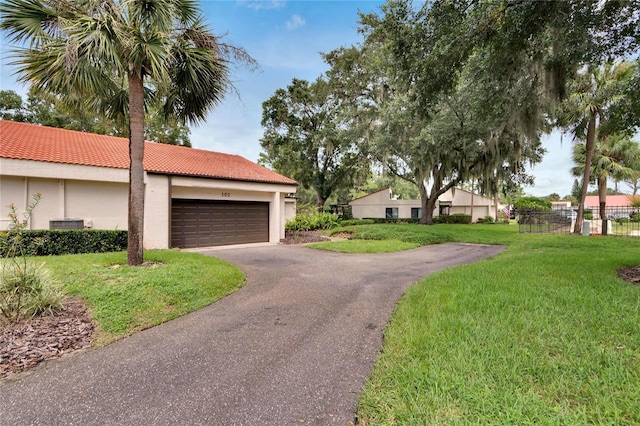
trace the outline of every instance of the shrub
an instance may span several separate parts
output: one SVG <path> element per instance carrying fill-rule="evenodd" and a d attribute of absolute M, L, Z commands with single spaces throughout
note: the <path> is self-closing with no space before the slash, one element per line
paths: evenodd
<path fill-rule="evenodd" d="M 369 218 L 364 220 L 372 220 L 377 224 L 390 224 L 395 223 L 400 224 L 415 223 L 419 223 L 420 219 L 408 218 Z"/>
<path fill-rule="evenodd" d="M 477 221 L 477 223 L 494 223 L 494 219 L 491 215 L 487 215 L 483 218 L 479 218 Z"/>
<path fill-rule="evenodd" d="M 552 205 L 550 201 L 537 197 L 529 196 L 527 197 L 521 197 L 513 204 L 517 210 L 552 210 Z"/>
<path fill-rule="evenodd" d="M 25 237 L 27 233 L 26 228 L 31 218 L 33 211 L 42 197 L 41 193 L 36 193 L 23 214 L 19 217 L 15 205 L 11 202 L 9 216 L 13 230 L 4 234 L 0 240 L 0 248 L 6 258 L 0 264 L 0 315 L 12 322 L 19 322 L 22 317 L 51 313 L 61 308 L 63 295 L 61 289 L 56 286 L 48 271 L 41 265 L 36 265 L 27 258 L 28 242 Z M 34 246 L 42 245 L 43 243 L 39 238 L 33 241 Z"/>
<path fill-rule="evenodd" d="M 285 228 L 288 231 L 307 231 L 321 229 L 330 229 L 338 225 L 338 215 L 331 213 L 314 213 L 312 214 L 304 214 L 298 215 L 293 219 L 286 223 Z"/>
<path fill-rule="evenodd" d="M 472 224 L 472 219 L 471 215 L 464 214 L 458 213 L 459 214 L 445 215 L 440 215 L 437 223 L 458 224 Z"/>
<path fill-rule="evenodd" d="M 61 288 L 53 279 L 49 271 L 41 264 L 36 264 L 29 260 L 22 261 L 17 258 L 4 259 L 0 265 L 0 314 L 10 321 L 17 322 L 22 318 L 54 313 L 61 308 L 64 294 Z"/>
<path fill-rule="evenodd" d="M 339 223 L 340 226 L 343 227 L 361 225 L 376 224 L 375 220 L 371 219 L 349 219 L 347 220 L 341 220 Z"/>
<path fill-rule="evenodd" d="M 127 249 L 127 231 L 101 230 L 22 230 L 20 234 L 25 255 L 32 256 L 62 255 L 67 254 L 98 253 L 122 251 Z M 0 233 L 0 257 L 11 257 L 7 250 L 7 241 L 16 237 L 19 231 L 11 231 Z"/>

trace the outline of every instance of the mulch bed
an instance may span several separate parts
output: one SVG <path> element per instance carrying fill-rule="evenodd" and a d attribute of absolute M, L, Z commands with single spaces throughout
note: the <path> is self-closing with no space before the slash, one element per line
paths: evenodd
<path fill-rule="evenodd" d="M 87 309 L 79 298 L 66 298 L 63 304 L 63 308 L 54 315 L 33 318 L 14 324 L 0 324 L 0 379 L 10 376 L 36 366 L 46 360 L 53 359 L 72 352 L 91 347 L 95 325 Z"/>
<path fill-rule="evenodd" d="M 280 240 L 280 243 L 285 244 L 303 244 L 319 242 L 328 241 L 331 239 L 321 235 L 321 231 L 287 231 L 285 234 L 285 238 Z"/>
<path fill-rule="evenodd" d="M 640 285 L 640 264 L 639 266 L 623 268 L 618 271 L 618 274 L 620 278 L 632 284 L 636 285 Z"/>

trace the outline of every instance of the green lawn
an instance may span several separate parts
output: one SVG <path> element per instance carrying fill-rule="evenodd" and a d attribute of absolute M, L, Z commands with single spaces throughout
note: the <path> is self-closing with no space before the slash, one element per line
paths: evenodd
<path fill-rule="evenodd" d="M 358 416 L 362 425 L 489 424 L 640 424 L 640 288 L 618 279 L 615 272 L 621 267 L 640 264 L 640 238 L 596 237 L 518 234 L 516 225 L 366 225 L 349 228 L 359 240 L 320 244 L 326 249 L 354 252 L 392 251 L 446 241 L 509 245 L 507 250 L 495 258 L 449 269 L 430 276 L 409 289 L 399 303 L 391 324 L 386 328 L 382 353 L 359 401 Z M 238 269 L 219 260 L 193 253 L 170 251 L 153 251 L 145 253 L 146 267 L 128 268 L 125 253 L 63 256 L 41 258 L 70 293 L 85 299 L 99 325 L 98 344 L 103 344 L 208 305 L 242 286 L 245 277 Z"/>
<path fill-rule="evenodd" d="M 453 241 L 510 245 L 508 250 L 495 258 L 446 270 L 424 279 L 407 291 L 386 331 L 382 353 L 359 401 L 358 416 L 364 425 L 539 424 L 640 424 L 640 287 L 625 283 L 615 273 L 620 267 L 640 264 L 640 238 L 584 237 L 565 235 L 519 235 L 515 225 L 447 225 L 428 227 L 413 225 L 371 225 L 351 228 L 357 237 L 411 241 Z"/>
<path fill-rule="evenodd" d="M 244 275 L 239 269 L 220 260 L 199 254 L 166 250 L 145 252 L 145 261 L 149 265 L 141 267 L 126 267 L 126 252 L 59 256 L 36 258 L 36 261 L 43 261 L 70 294 L 81 297 L 89 307 L 93 317 L 99 324 L 95 342 L 99 347 L 120 338 L 191 312 L 208 305 L 241 287 L 244 283 Z"/>

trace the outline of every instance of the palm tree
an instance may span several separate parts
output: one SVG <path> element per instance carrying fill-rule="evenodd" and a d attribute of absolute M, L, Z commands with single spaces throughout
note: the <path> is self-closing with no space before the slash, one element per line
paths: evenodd
<path fill-rule="evenodd" d="M 615 131 L 608 126 L 609 116 L 615 105 L 621 101 L 625 86 L 633 75 L 634 67 L 632 63 L 626 62 L 616 62 L 600 66 L 588 65 L 571 84 L 569 97 L 563 106 L 559 118 L 558 124 L 562 127 L 570 129 L 576 140 L 585 142 L 584 170 L 578 210 L 574 232 L 579 235 L 582 231 L 582 222 L 584 218 L 584 203 L 591 177 L 591 167 L 595 144 L 596 134 L 605 139 Z"/>
<path fill-rule="evenodd" d="M 194 0 L 5 0 L 0 6 L 0 28 L 6 31 L 11 42 L 22 46 L 28 42 L 28 47 L 16 47 L 12 52 L 20 79 L 47 93 L 60 95 L 69 105 L 82 105 L 127 125 L 129 132 L 130 171 L 129 176 L 128 265 L 140 265 L 143 261 L 144 197 L 143 167 L 145 107 L 159 103 L 164 117 L 177 117 L 182 123 L 203 121 L 209 109 L 221 101 L 230 88 L 229 57 L 254 65 L 253 61 L 244 50 L 223 44 L 204 24 L 201 11 Z"/>
<path fill-rule="evenodd" d="M 609 178 L 620 180 L 630 179 L 638 173 L 637 169 L 638 165 L 636 160 L 640 155 L 640 145 L 624 134 L 617 133 L 603 140 L 597 135 L 591 163 L 591 177 L 596 181 L 598 188 L 600 219 L 607 219 L 606 210 L 607 183 Z M 586 145 L 579 144 L 574 146 L 573 155 L 573 159 L 576 164 L 572 171 L 575 176 L 579 176 L 584 175 L 586 152 Z"/>

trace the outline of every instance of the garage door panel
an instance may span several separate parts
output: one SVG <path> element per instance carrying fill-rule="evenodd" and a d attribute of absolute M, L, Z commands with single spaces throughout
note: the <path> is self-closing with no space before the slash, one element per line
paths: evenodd
<path fill-rule="evenodd" d="M 182 247 L 186 248 L 261 242 L 267 242 L 269 238 L 269 204 L 264 202 L 246 202 L 173 199 L 172 204 L 171 243 L 172 247 Z"/>

